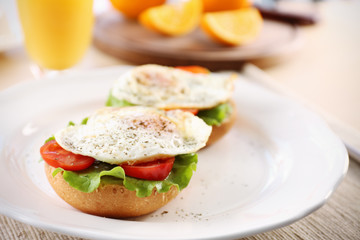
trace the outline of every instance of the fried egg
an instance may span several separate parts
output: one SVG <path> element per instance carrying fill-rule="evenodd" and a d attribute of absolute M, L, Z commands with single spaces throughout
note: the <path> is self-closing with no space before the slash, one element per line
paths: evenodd
<path fill-rule="evenodd" d="M 118 79 L 111 90 L 111 95 L 117 99 L 121 100 L 125 100 L 135 105 L 149 106 L 164 109 L 190 108 L 203 109 L 211 108 L 228 101 L 231 97 L 233 90 L 235 75 L 207 74 L 196 74 L 175 68 L 149 64 L 133 68 Z"/>
<path fill-rule="evenodd" d="M 55 139 L 62 148 L 73 153 L 92 157 L 98 160 L 112 164 L 120 164 L 126 162 L 130 164 L 137 162 L 144 162 L 166 157 L 195 152 L 205 146 L 212 129 L 204 121 L 190 113 L 178 110 L 165 111 L 147 107 L 136 106 L 119 108 L 111 107 L 102 108 L 93 115 L 89 117 L 86 125 L 73 125 L 61 130 L 55 134 Z"/>

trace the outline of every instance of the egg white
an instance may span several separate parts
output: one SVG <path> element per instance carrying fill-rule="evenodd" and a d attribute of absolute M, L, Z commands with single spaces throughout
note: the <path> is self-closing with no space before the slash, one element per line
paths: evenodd
<path fill-rule="evenodd" d="M 112 164 L 120 164 L 126 162 L 130 163 L 154 160 L 160 158 L 182 154 L 195 152 L 204 147 L 211 133 L 211 127 L 207 125 L 204 121 L 190 113 L 179 110 L 164 111 L 151 108 L 137 106 L 139 107 L 128 107 L 120 108 L 108 107 L 100 109 L 93 115 L 89 117 L 86 125 L 81 125 L 69 126 L 59 131 L 55 134 L 55 138 L 59 145 L 66 150 L 74 153 L 92 157 L 98 160 Z"/>
<path fill-rule="evenodd" d="M 120 100 L 125 100 L 133 104 L 138 105 L 149 106 L 164 109 L 189 108 L 204 109 L 211 108 L 228 101 L 231 97 L 233 91 L 235 75 L 205 74 L 196 74 L 175 68 L 151 64 L 137 67 L 132 69 L 120 77 L 115 83 L 111 90 L 112 96 Z"/>

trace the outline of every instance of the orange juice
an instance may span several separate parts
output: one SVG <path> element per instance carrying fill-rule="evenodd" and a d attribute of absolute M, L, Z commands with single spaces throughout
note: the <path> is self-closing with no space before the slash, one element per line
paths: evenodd
<path fill-rule="evenodd" d="M 91 41 L 92 26 L 94 21 L 93 12 L 93 0 L 17 0 L 19 14 L 22 25 L 24 36 L 26 49 L 31 58 L 41 66 L 45 68 L 61 70 L 72 66 L 78 62 L 84 54 Z"/>

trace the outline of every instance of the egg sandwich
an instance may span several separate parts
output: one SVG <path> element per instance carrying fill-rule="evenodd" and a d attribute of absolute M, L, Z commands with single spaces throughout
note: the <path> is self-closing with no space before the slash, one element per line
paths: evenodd
<path fill-rule="evenodd" d="M 231 99 L 234 87 L 234 83 L 235 75 L 228 75 L 211 73 L 207 70 L 201 72 L 202 67 L 182 68 L 177 68 L 150 64 L 133 68 L 119 77 L 112 87 L 106 103 L 107 106 L 117 106 L 117 107 L 138 105 L 152 107 L 167 110 L 179 109 L 191 112 L 204 120 L 207 124 L 213 128 L 212 133 L 206 145 L 209 145 L 216 141 L 228 132 L 234 123 L 236 113 L 234 103 Z"/>
<path fill-rule="evenodd" d="M 140 216 L 154 211 L 166 204 L 188 185 L 193 173 L 196 169 L 197 157 L 196 151 L 205 146 L 212 129 L 202 120 L 191 113 L 178 110 L 171 110 L 167 111 L 143 106 L 132 106 L 130 107 L 104 107 L 78 124 L 71 123 L 65 128 L 55 133 L 40 149 L 41 156 L 45 163 L 45 170 L 48 180 L 55 191 L 61 198 L 74 207 L 84 212 L 100 216 L 118 218 Z"/>

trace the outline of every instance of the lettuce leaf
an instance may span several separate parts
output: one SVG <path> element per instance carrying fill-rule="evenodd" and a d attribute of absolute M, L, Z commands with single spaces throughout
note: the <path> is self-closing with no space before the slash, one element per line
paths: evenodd
<path fill-rule="evenodd" d="M 105 104 L 106 106 L 121 107 L 129 106 L 133 106 L 135 105 L 125 100 L 122 100 L 118 99 L 112 95 L 112 91 L 110 91 L 108 98 Z"/>
<path fill-rule="evenodd" d="M 199 111 L 197 115 L 199 117 L 204 120 L 207 124 L 211 126 L 215 125 L 217 126 L 221 125 L 224 120 L 228 118 L 231 114 L 233 109 L 232 108 L 230 104 L 231 103 L 223 103 L 213 108 Z"/>
<path fill-rule="evenodd" d="M 63 172 L 63 177 L 65 181 L 69 183 L 69 185 L 78 190 L 84 192 L 91 192 L 97 189 L 102 184 L 107 184 L 111 183 L 124 185 L 128 190 L 136 191 L 136 195 L 139 197 L 145 197 L 150 195 L 155 187 L 159 193 L 167 192 L 172 186 L 176 186 L 180 191 L 186 187 L 189 183 L 194 171 L 196 170 L 197 158 L 197 153 L 192 153 L 190 154 L 185 154 L 176 156 L 172 171 L 166 179 L 162 181 L 154 181 L 144 180 L 126 176 L 123 168 L 117 165 L 112 165 L 102 162 L 97 161 L 89 168 L 85 170 L 76 172 L 71 171 L 67 171 L 61 168 L 56 168 L 52 174 L 54 176 L 60 172 Z"/>
<path fill-rule="evenodd" d="M 53 134 L 52 136 L 45 140 L 44 144 L 50 141 L 55 140 L 55 138 Z"/>

